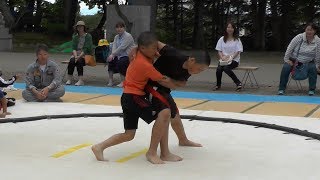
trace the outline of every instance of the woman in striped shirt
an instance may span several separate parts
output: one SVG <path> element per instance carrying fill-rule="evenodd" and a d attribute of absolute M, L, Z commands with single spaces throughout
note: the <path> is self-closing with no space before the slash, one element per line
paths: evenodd
<path fill-rule="evenodd" d="M 288 80 L 290 74 L 294 63 L 291 59 L 292 58 L 296 59 L 299 63 L 303 63 L 308 69 L 309 89 L 308 95 L 313 96 L 315 93 L 317 78 L 317 70 L 319 69 L 320 61 L 320 38 L 316 34 L 319 28 L 315 24 L 309 23 L 306 27 L 304 32 L 294 37 L 291 41 L 287 48 L 284 58 L 284 64 L 281 72 L 280 79 L 279 89 L 278 94 L 280 95 L 284 95 Z"/>

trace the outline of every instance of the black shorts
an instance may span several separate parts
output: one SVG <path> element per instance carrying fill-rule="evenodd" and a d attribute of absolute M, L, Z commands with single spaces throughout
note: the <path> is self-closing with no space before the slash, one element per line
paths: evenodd
<path fill-rule="evenodd" d="M 120 58 L 119 57 L 117 64 L 117 68 L 120 74 L 124 76 L 126 76 L 126 72 L 128 68 L 130 61 L 129 63 L 129 58 L 128 56 L 124 56 Z"/>
<path fill-rule="evenodd" d="M 138 122 L 139 118 L 143 119 L 146 123 L 150 124 L 152 121 L 156 119 L 158 112 L 154 111 L 152 106 L 150 102 L 146 99 L 146 96 L 142 96 L 138 95 L 123 93 L 121 99 L 121 104 L 123 112 L 124 129 L 126 130 L 130 130 L 137 129 L 138 127 Z"/>
<path fill-rule="evenodd" d="M 171 114 L 171 118 L 173 118 L 179 113 L 178 108 L 175 102 L 170 93 L 170 92 L 160 90 L 159 88 L 157 91 L 158 92 L 167 100 L 167 101 L 170 107 Z M 159 112 L 163 110 L 168 108 L 166 104 L 157 98 L 156 97 L 152 97 L 152 103 L 153 109 L 157 112 Z"/>
<path fill-rule="evenodd" d="M 126 76 L 126 72 L 130 62 L 128 56 L 124 56 L 120 58 L 116 57 L 114 57 L 114 59 L 108 63 L 108 71 L 112 71 L 114 73 L 120 73 L 121 75 Z"/>
<path fill-rule="evenodd" d="M 114 58 L 112 61 L 108 62 L 108 71 L 112 71 L 114 73 L 119 73 L 118 66 L 117 68 L 118 59 L 119 58 L 115 57 Z"/>

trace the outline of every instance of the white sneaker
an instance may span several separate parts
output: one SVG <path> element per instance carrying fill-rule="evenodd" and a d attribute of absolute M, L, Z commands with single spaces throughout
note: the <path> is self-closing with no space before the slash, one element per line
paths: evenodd
<path fill-rule="evenodd" d="M 66 85 L 71 85 L 72 81 L 71 83 L 71 80 L 67 80 Z"/>
<path fill-rule="evenodd" d="M 9 88 L 9 89 L 13 91 L 16 91 L 18 89 L 16 88 L 12 85 L 11 85 L 7 87 Z"/>
<path fill-rule="evenodd" d="M 107 85 L 108 87 L 112 87 L 113 85 L 112 81 L 111 83 L 110 81 Z"/>
<path fill-rule="evenodd" d="M 122 82 L 116 86 L 122 88 L 123 86 L 123 82 Z"/>
<path fill-rule="evenodd" d="M 74 85 L 77 86 L 83 86 L 84 85 L 84 81 L 80 79 L 81 80 L 77 80 L 79 81 Z"/>

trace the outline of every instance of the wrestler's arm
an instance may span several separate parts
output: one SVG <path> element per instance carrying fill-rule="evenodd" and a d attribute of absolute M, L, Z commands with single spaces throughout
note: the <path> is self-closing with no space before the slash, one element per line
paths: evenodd
<path fill-rule="evenodd" d="M 181 86 L 178 86 L 178 81 L 172 79 L 166 76 L 164 76 L 161 80 L 157 81 L 159 84 L 165 87 L 172 89 L 176 89 Z"/>
<path fill-rule="evenodd" d="M 177 87 L 182 87 L 186 86 L 187 81 L 179 81 L 175 80 L 174 82 Z"/>
<path fill-rule="evenodd" d="M 162 48 L 166 46 L 166 44 L 160 41 L 158 41 L 158 51 L 161 51 Z"/>

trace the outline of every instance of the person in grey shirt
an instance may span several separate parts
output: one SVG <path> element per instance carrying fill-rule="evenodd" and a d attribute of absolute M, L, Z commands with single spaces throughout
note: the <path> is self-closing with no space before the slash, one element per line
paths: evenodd
<path fill-rule="evenodd" d="M 26 101 L 33 102 L 41 102 L 45 101 L 52 102 L 59 102 L 63 101 L 60 98 L 65 94 L 65 90 L 62 84 L 62 79 L 58 65 L 54 62 L 47 59 L 49 58 L 48 51 L 48 47 L 44 44 L 39 44 L 36 50 L 37 60 L 33 63 L 28 66 L 25 78 L 26 85 L 26 89 L 22 92 L 22 96 Z"/>
<path fill-rule="evenodd" d="M 132 48 L 135 46 L 133 37 L 130 33 L 126 32 L 125 28 L 125 24 L 122 22 L 118 22 L 116 25 L 116 29 L 117 35 L 116 35 L 112 44 L 112 51 L 108 58 L 107 57 L 108 64 L 109 84 L 108 82 L 107 86 L 113 86 L 113 74 L 116 73 L 120 73 L 121 82 L 122 81 L 123 81 L 126 74 L 126 71 L 129 65 L 129 59 L 128 55 Z M 122 82 L 116 86 L 121 87 L 122 87 L 123 83 Z"/>
<path fill-rule="evenodd" d="M 315 23 L 307 23 L 306 27 L 304 32 L 295 36 L 291 41 L 287 48 L 284 58 L 284 64 L 281 73 L 279 86 L 278 95 L 284 95 L 286 89 L 290 74 L 293 68 L 295 62 L 292 61 L 292 57 L 298 61 L 297 63 L 305 64 L 308 71 L 309 87 L 309 93 L 308 91 L 309 96 L 313 96 L 315 94 L 317 79 L 317 69 L 319 72 L 320 62 L 320 38 L 317 36 L 318 28 Z"/>

